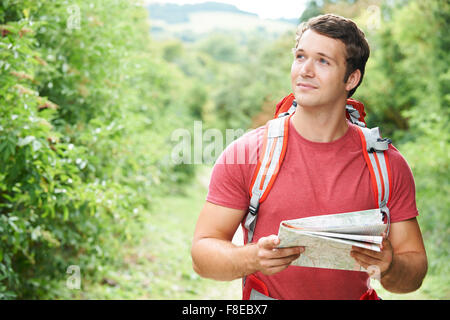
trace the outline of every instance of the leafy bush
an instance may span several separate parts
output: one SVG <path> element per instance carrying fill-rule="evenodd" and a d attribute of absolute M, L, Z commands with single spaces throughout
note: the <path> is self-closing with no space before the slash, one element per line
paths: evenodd
<path fill-rule="evenodd" d="M 149 38 L 146 9 L 132 2 L 124 0 L 91 2 L 54 0 L 50 1 L 3 1 L 0 5 L 0 155 L 0 235 L 0 298 L 38 298 L 53 297 L 52 289 L 57 279 L 65 279 L 68 265 L 78 265 L 85 276 L 101 270 L 103 265 L 118 261 L 115 248 L 135 236 L 131 231 L 139 222 L 143 210 L 151 207 L 152 198 L 168 190 L 169 186 L 192 173 L 192 168 L 185 168 L 172 164 L 169 157 L 171 149 L 170 132 L 179 127 L 188 126 L 193 119 L 188 111 L 183 110 L 180 98 L 186 93 L 176 84 L 181 82 L 182 73 L 159 58 Z M 74 26 L 67 25 L 70 18 Z"/>

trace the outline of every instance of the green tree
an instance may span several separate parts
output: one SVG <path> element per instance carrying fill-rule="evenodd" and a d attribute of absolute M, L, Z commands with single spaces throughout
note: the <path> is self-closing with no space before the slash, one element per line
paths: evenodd
<path fill-rule="evenodd" d="M 169 186 L 192 175 L 194 167 L 178 166 L 170 160 L 171 145 L 170 132 L 179 127 L 187 127 L 192 120 L 191 113 L 182 103 L 189 91 L 179 86 L 185 77 L 178 68 L 165 62 L 148 35 L 148 14 L 145 8 L 127 0 L 101 1 L 78 1 L 49 0 L 45 1 L 4 1 L 0 3 L 0 164 L 3 168 L 0 179 L 0 298 L 51 298 L 68 289 L 59 287 L 58 281 L 67 277 L 66 270 L 69 265 L 78 265 L 85 277 L 99 277 L 103 265 L 121 262 L 117 248 L 139 236 L 143 231 L 138 232 L 141 214 L 150 209 L 154 198 L 169 190 Z"/>

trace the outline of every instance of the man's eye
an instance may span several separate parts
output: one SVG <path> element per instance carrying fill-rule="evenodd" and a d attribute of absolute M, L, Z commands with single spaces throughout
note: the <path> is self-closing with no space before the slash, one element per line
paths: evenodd
<path fill-rule="evenodd" d="M 298 59 L 302 59 L 304 56 L 305 55 L 299 54 L 295 57 Z"/>
<path fill-rule="evenodd" d="M 329 64 L 328 61 L 322 58 L 318 61 L 322 64 Z"/>

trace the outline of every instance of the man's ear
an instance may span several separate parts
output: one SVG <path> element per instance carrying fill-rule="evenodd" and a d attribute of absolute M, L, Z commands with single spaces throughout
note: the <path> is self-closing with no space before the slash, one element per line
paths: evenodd
<path fill-rule="evenodd" d="M 350 91 L 357 86 L 361 77 L 361 71 L 358 69 L 357 69 L 351 73 L 348 78 L 346 82 L 346 86 L 345 86 L 347 91 Z"/>

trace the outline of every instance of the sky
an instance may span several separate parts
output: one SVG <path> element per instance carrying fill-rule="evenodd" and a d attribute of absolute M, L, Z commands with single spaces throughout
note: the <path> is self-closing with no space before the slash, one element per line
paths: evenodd
<path fill-rule="evenodd" d="M 151 3 L 165 3 L 188 4 L 200 3 L 209 1 L 220 2 L 234 5 L 241 10 L 258 14 L 261 18 L 265 19 L 288 18 L 299 18 L 305 7 L 306 0 L 234 0 L 144 0 L 144 2 Z"/>

